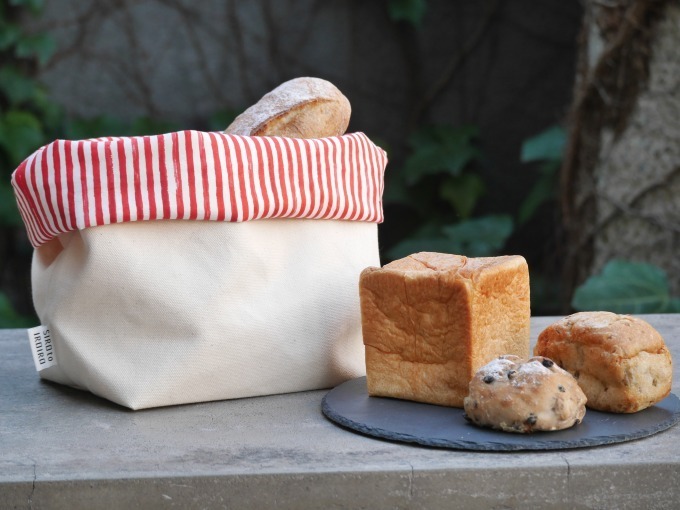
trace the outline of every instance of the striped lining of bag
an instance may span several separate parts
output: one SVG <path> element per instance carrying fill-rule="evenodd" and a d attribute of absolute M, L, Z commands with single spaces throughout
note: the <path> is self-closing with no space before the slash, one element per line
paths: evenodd
<path fill-rule="evenodd" d="M 40 246 L 61 233 L 105 224 L 144 220 L 178 219 L 240 222 L 265 218 L 303 218 L 382 222 L 383 175 L 387 162 L 386 153 L 361 133 L 318 139 L 302 139 L 275 137 L 249 137 L 213 132 L 183 131 L 153 136 L 103 138 L 79 141 L 58 140 L 39 149 L 22 163 L 13 173 L 12 182 L 20 211 L 33 247 Z"/>

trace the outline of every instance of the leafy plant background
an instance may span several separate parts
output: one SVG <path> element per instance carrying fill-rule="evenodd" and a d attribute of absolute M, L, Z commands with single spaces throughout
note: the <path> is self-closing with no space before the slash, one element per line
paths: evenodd
<path fill-rule="evenodd" d="M 572 307 L 579 311 L 592 310 L 605 310 L 617 313 L 680 313 L 680 297 L 671 296 L 667 274 L 661 269 L 651 264 L 630 262 L 621 260 L 611 260 L 603 269 L 601 273 L 590 277 L 584 284 L 577 288 L 572 301 Z"/>
<path fill-rule="evenodd" d="M 10 185 L 10 173 L 24 158 L 48 139 L 59 134 L 62 126 L 62 117 L 60 109 L 48 100 L 46 92 L 32 77 L 38 65 L 49 59 L 53 50 L 53 42 L 46 34 L 30 35 L 25 33 L 19 23 L 19 17 L 27 11 L 35 15 L 39 13 L 42 6 L 40 1 L 14 1 L 0 4 L 0 125 L 0 228 L 2 233 L 0 259 L 2 270 L 2 288 L 0 292 L 0 327 L 24 327 L 35 324 L 31 315 L 17 312 L 13 303 L 22 290 L 30 286 L 28 267 L 31 255 L 31 248 L 23 234 L 22 224 Z"/>
<path fill-rule="evenodd" d="M 409 118 L 411 132 L 403 147 L 391 146 L 377 135 L 372 137 L 387 150 L 391 160 L 389 178 L 384 197 L 386 213 L 398 218 L 399 227 L 384 235 L 382 258 L 385 262 L 419 251 L 438 251 L 477 256 L 491 256 L 503 253 L 531 253 L 532 308 L 535 314 L 556 314 L 562 312 L 559 271 L 559 243 L 557 195 L 559 170 L 565 143 L 565 130 L 558 123 L 526 139 L 517 156 L 522 164 L 523 196 L 500 201 L 496 184 L 488 180 L 487 135 L 478 125 L 431 124 L 425 121 L 422 108 Z M 48 91 L 35 78 L 38 70 L 51 60 L 57 45 L 48 32 L 27 32 L 26 17 L 39 17 L 44 6 L 43 0 L 11 0 L 0 3 L 0 229 L 2 233 L 0 252 L 0 327 L 24 327 L 38 323 L 27 304 L 16 306 L 30 287 L 30 259 L 32 250 L 26 239 L 9 182 L 11 173 L 25 157 L 42 145 L 57 138 L 79 139 L 102 136 L 155 134 L 190 127 L 164 120 L 162 116 L 141 116 L 132 120 L 103 115 L 92 118 L 80 118 L 67 115 L 63 108 L 49 99 Z M 573 309 L 609 309 L 622 312 L 678 312 L 678 299 L 670 296 L 663 272 L 653 267 L 620 261 L 616 261 L 577 290 L 572 303 Z M 388 18 L 408 41 L 420 29 L 430 4 L 424 0 L 390 0 L 384 3 Z M 235 116 L 237 109 L 225 108 L 191 127 L 222 130 Z M 490 1 L 489 9 L 498 8 L 498 2 Z"/>

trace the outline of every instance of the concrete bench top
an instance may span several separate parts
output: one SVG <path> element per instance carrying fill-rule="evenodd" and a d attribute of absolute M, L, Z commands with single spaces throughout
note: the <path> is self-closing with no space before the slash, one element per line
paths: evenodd
<path fill-rule="evenodd" d="M 600 447 L 542 452 L 478 452 L 436 449 L 373 439 L 336 426 L 321 414 L 320 406 L 325 390 L 155 409 L 133 412 L 81 391 L 41 381 L 35 371 L 25 330 L 4 330 L 0 332 L 0 509 L 19 508 L 78 509 L 235 508 L 471 508 L 591 508 L 644 509 L 680 507 L 680 425 L 645 439 Z M 670 348 L 675 361 L 673 393 L 680 395 L 680 315 L 649 315 L 643 317 L 660 331 Z M 542 329 L 556 318 L 542 317 L 532 319 L 532 343 Z"/>

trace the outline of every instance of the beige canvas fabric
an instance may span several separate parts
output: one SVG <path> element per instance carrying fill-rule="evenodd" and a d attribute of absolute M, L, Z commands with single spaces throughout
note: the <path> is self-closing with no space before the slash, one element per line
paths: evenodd
<path fill-rule="evenodd" d="M 33 263 L 34 304 L 42 324 L 50 328 L 58 365 L 39 372 L 43 378 L 86 390 L 132 409 L 326 388 L 365 374 L 358 291 L 359 274 L 365 267 L 379 265 L 376 223 L 333 220 L 269 219 L 240 223 L 170 220 L 112 224 L 62 234 L 58 239 L 64 248 L 55 257 L 54 243 L 37 248 Z"/>

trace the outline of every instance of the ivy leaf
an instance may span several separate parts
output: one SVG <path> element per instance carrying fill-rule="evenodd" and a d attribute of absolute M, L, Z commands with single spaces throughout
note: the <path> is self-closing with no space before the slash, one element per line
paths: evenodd
<path fill-rule="evenodd" d="M 669 300 L 669 305 L 666 310 L 666 313 L 680 313 L 680 298 L 671 298 L 670 302 Z"/>
<path fill-rule="evenodd" d="M 428 251 L 459 254 L 474 257 L 495 255 L 501 250 L 513 230 L 512 218 L 507 215 L 489 215 L 460 222 L 456 224 L 441 227 L 433 223 L 426 224 L 412 236 L 397 244 L 387 253 L 388 257 L 393 260 L 414 253 L 422 251 Z"/>
<path fill-rule="evenodd" d="M 427 175 L 439 174 L 460 175 L 463 169 L 471 162 L 480 157 L 480 151 L 472 144 L 478 130 L 473 127 L 465 127 L 456 129 L 446 126 L 439 127 L 425 128 L 415 133 L 410 139 L 410 144 L 413 149 L 413 153 L 405 162 L 403 172 L 406 183 L 410 185 L 414 184 Z"/>
<path fill-rule="evenodd" d="M 43 130 L 46 132 L 54 131 L 58 136 L 63 137 L 63 133 L 64 113 L 62 108 L 56 103 L 51 101 L 45 90 L 41 86 L 36 86 L 34 94 L 32 98 L 32 103 L 35 107 L 43 124 Z"/>
<path fill-rule="evenodd" d="M 421 25 L 427 6 L 425 0 L 390 0 L 388 7 L 388 12 L 389 16 L 392 21 L 405 21 L 410 23 L 417 28 Z"/>
<path fill-rule="evenodd" d="M 20 36 L 21 32 L 20 28 L 14 24 L 4 22 L 0 22 L 0 50 L 4 50 L 16 43 Z"/>
<path fill-rule="evenodd" d="M 0 146 L 9 154 L 12 164 L 16 166 L 26 157 L 31 153 L 39 148 L 43 144 L 44 138 L 41 122 L 32 114 L 28 112 L 14 110 L 8 112 L 0 118 Z"/>
<path fill-rule="evenodd" d="M 15 106 L 31 98 L 35 95 L 37 87 L 34 81 L 24 75 L 14 66 L 7 66 L 0 69 L 0 89 L 7 97 L 11 105 Z"/>
<path fill-rule="evenodd" d="M 440 187 L 440 196 L 450 204 L 461 218 L 468 218 L 472 212 L 478 200 L 484 193 L 486 188 L 482 179 L 479 175 L 466 173 L 449 179 Z"/>
<path fill-rule="evenodd" d="M 608 263 L 600 274 L 592 276 L 582 285 L 576 289 L 572 302 L 573 308 L 577 310 L 603 310 L 619 313 L 629 313 L 633 314 L 648 313 L 663 313 L 678 306 L 677 299 L 672 299 L 669 293 L 669 287 L 666 273 L 658 267 L 651 264 L 614 260 Z"/>
<path fill-rule="evenodd" d="M 474 257 L 495 255 L 502 249 L 514 229 L 512 218 L 508 215 L 490 215 L 464 221 L 452 226 L 442 227 L 442 232 L 451 240 L 453 252 Z"/>
<path fill-rule="evenodd" d="M 523 143 L 521 151 L 521 161 L 526 163 L 537 161 L 561 161 L 566 141 L 566 131 L 560 126 L 554 126 L 528 139 Z"/>
<path fill-rule="evenodd" d="M 560 166 L 566 141 L 566 132 L 561 126 L 554 126 L 523 142 L 521 153 L 521 161 L 525 163 L 534 162 L 542 162 L 538 167 L 541 174 L 532 187 L 530 191 L 521 204 L 518 214 L 518 223 L 522 224 L 527 222 L 536 212 L 542 204 L 556 197 L 556 184 L 558 171 Z"/>
<path fill-rule="evenodd" d="M 39 65 L 44 65 L 53 54 L 56 47 L 54 40 L 47 34 L 41 33 L 34 35 L 21 37 L 17 42 L 15 50 L 16 56 L 20 58 L 37 58 Z"/>

